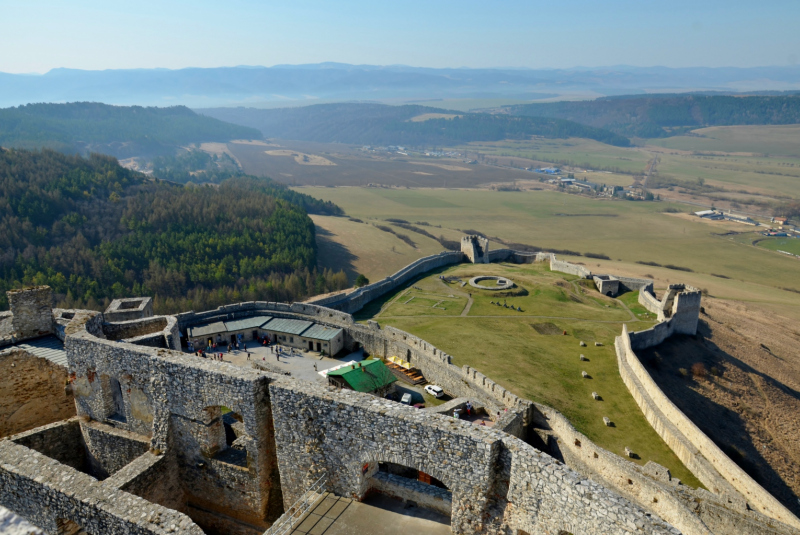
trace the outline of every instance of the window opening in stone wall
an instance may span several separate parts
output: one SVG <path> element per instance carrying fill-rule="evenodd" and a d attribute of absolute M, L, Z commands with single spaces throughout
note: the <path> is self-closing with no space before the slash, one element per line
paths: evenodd
<path fill-rule="evenodd" d="M 206 443 L 203 449 L 205 454 L 218 461 L 242 467 L 247 467 L 247 452 L 246 445 L 251 439 L 245 430 L 242 416 L 224 406 L 207 407 L 204 411 L 204 423 L 206 427 Z"/>
<path fill-rule="evenodd" d="M 106 408 L 106 419 L 122 423 L 126 423 L 125 408 L 122 390 L 120 383 L 116 378 L 105 375 L 101 376 L 101 387 L 103 391 L 103 397 Z"/>

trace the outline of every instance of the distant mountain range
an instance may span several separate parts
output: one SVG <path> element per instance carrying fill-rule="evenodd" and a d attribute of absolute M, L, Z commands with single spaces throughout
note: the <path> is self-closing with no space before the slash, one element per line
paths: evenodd
<path fill-rule="evenodd" d="M 365 100 L 380 101 L 397 100 L 401 101 L 462 98 L 535 100 L 563 95 L 579 95 L 589 97 L 658 92 L 717 91 L 723 92 L 800 90 L 800 66 L 744 68 L 679 68 L 618 66 L 602 68 L 546 69 L 440 69 L 399 66 L 378 66 L 325 63 L 309 65 L 282 65 L 271 67 L 243 67 L 85 71 L 70 69 L 54 69 L 42 75 L 0 73 L 0 107 L 40 102 L 98 101 L 111 104 L 165 106 L 180 104 L 195 108 L 230 106 L 271 107 L 319 102 Z"/>

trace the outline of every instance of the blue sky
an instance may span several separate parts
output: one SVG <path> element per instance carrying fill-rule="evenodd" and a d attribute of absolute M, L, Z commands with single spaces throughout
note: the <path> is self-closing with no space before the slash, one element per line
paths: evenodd
<path fill-rule="evenodd" d="M 216 66 L 296 64 L 330 61 L 359 64 L 402 64 L 426 67 L 512 67 L 557 68 L 619 65 L 689 67 L 789 65 L 800 61 L 800 2 L 779 0 L 759 1 L 610 0 L 494 1 L 356 1 L 352 0 L 271 2 L 267 0 L 186 1 L 0 0 L 0 72 L 43 72 L 56 67 L 88 69 L 212 67 Z"/>

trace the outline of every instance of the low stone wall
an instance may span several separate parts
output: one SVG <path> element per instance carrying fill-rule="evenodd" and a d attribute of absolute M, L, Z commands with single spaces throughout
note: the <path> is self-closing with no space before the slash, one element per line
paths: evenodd
<path fill-rule="evenodd" d="M 638 298 L 638 302 L 644 306 L 648 311 L 657 315 L 659 320 L 661 321 L 665 320 L 664 316 L 662 304 L 650 291 L 640 290 Z"/>
<path fill-rule="evenodd" d="M 615 278 L 620 281 L 620 289 L 627 291 L 653 292 L 653 280 L 620 276 L 615 276 Z"/>
<path fill-rule="evenodd" d="M 649 422 L 690 470 L 708 487 L 717 493 L 725 495 L 729 484 L 754 508 L 765 515 L 795 528 L 800 528 L 800 520 L 739 467 L 679 409 L 675 406 L 658 386 L 636 356 L 632 337 L 628 335 L 627 328 L 624 324 L 622 334 L 615 342 L 621 376 Z"/>
<path fill-rule="evenodd" d="M 556 271 L 579 276 L 582 278 L 590 278 L 592 275 L 591 271 L 583 266 L 564 261 L 557 260 L 553 254 L 550 261 L 550 268 L 552 271 Z"/>
<path fill-rule="evenodd" d="M 417 506 L 429 509 L 450 517 L 452 509 L 452 493 L 445 489 L 400 476 L 383 472 L 376 472 L 369 481 L 369 491 L 375 491 L 404 501 L 413 501 Z"/>
<path fill-rule="evenodd" d="M 67 389 L 68 374 L 66 369 L 44 358 L 37 357 L 23 350 L 12 347 L 4 351 L 0 351 L 0 437 L 11 435 L 54 422 L 70 418 L 76 414 L 74 401 Z"/>
<path fill-rule="evenodd" d="M 102 329 L 107 339 L 117 341 L 123 341 L 139 345 L 180 350 L 180 338 L 177 319 L 172 316 L 156 316 L 142 319 L 136 319 L 115 323 L 103 322 Z"/>
<path fill-rule="evenodd" d="M 21 433 L 8 438 L 15 443 L 38 452 L 65 465 L 83 472 L 87 471 L 85 450 L 81 435 L 80 424 L 76 417 L 71 419 L 47 425 Z"/>
<path fill-rule="evenodd" d="M 81 422 L 80 427 L 88 457 L 88 462 L 92 475 L 98 479 L 102 480 L 117 472 L 147 451 L 149 447 L 149 437 L 138 435 L 95 422 Z"/>
<path fill-rule="evenodd" d="M 142 455 L 103 482 L 106 487 L 119 489 L 165 507 L 186 513 L 186 500 L 181 484 L 180 475 L 174 455 L 158 455 L 148 452 Z"/>
<path fill-rule="evenodd" d="M 109 535 L 164 535 L 178 533 L 189 535 L 203 535 L 203 531 L 186 516 L 176 511 L 168 509 L 122 491 L 109 492 L 109 488 L 91 477 L 45 456 L 38 452 L 5 439 L 0 444 L 0 504 L 22 516 L 51 534 L 61 533 L 59 521 L 72 521 L 89 533 Z M 62 492 L 66 487 L 71 491 Z"/>

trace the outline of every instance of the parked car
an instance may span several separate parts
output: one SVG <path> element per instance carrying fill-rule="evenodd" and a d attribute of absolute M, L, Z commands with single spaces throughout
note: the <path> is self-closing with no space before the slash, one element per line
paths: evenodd
<path fill-rule="evenodd" d="M 401 402 L 402 404 L 411 405 L 412 397 L 410 393 L 406 393 L 402 395 Z"/>
<path fill-rule="evenodd" d="M 442 388 L 436 385 L 426 385 L 424 388 L 425 392 L 434 397 L 439 398 L 443 396 L 444 392 Z"/>

